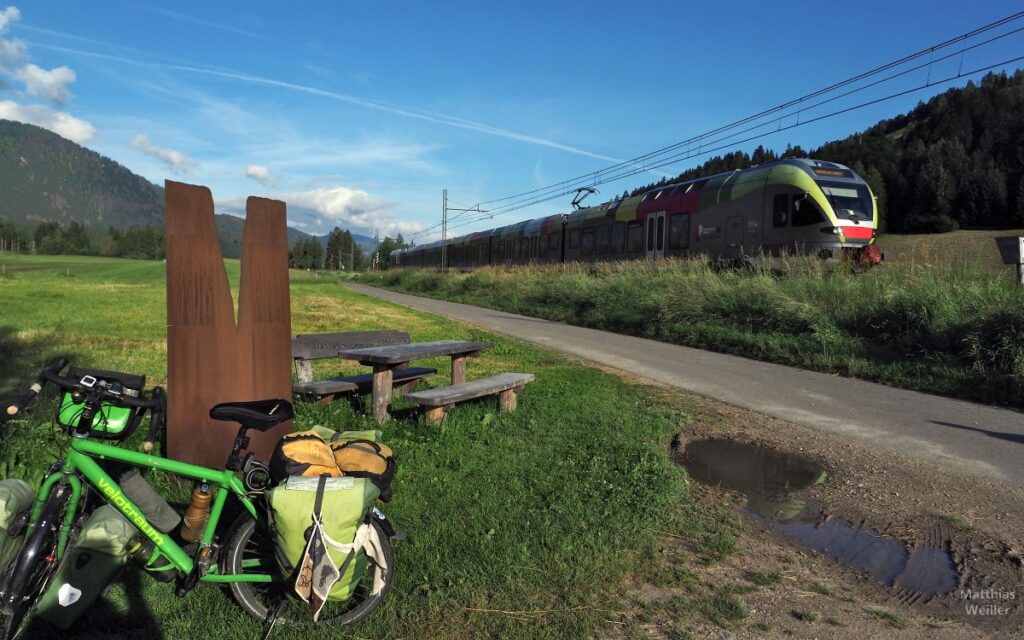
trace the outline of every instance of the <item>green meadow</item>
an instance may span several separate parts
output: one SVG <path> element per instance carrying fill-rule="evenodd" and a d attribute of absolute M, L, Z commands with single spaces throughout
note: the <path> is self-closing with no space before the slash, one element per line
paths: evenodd
<path fill-rule="evenodd" d="M 691 419 L 685 411 L 665 405 L 653 388 L 638 386 L 535 347 L 347 291 L 332 277 L 293 271 L 291 283 L 292 333 L 390 328 L 408 331 L 415 340 L 472 339 L 493 341 L 494 347 L 469 363 L 469 378 L 504 371 L 528 371 L 537 376 L 521 395 L 517 412 L 499 415 L 494 400 L 458 406 L 440 428 L 415 419 L 388 422 L 382 429 L 398 460 L 394 497 L 384 510 L 410 537 L 396 544 L 397 564 L 394 587 L 382 607 L 363 624 L 330 632 L 331 638 L 587 638 L 633 627 L 631 591 L 648 582 L 661 583 L 681 571 L 687 578 L 688 605 L 680 608 L 679 623 L 707 619 L 728 627 L 738 625 L 746 613 L 728 585 L 703 583 L 686 568 L 717 561 L 734 549 L 740 526 L 727 506 L 698 497 L 669 457 L 668 443 Z M 96 258 L 0 256 L 0 400 L 20 392 L 42 365 L 62 353 L 81 365 L 146 374 L 149 386 L 163 381 L 166 373 L 164 263 Z M 238 608 L 225 589 L 203 584 L 181 600 L 168 588 L 131 568 L 71 634 L 60 634 L 38 623 L 32 630 L 38 637 L 211 639 L 258 636 L 258 625 Z M 23 477 L 37 483 L 62 442 L 52 427 L 54 400 L 52 393 L 16 420 L 0 424 L 0 477 Z M 372 422 L 344 401 L 322 408 L 297 402 L 297 429 L 323 424 L 337 429 L 369 428 Z M 173 499 L 183 500 L 188 489 L 158 477 L 150 480 Z M 281 628 L 273 637 L 306 639 L 325 632 Z M 429 385 L 447 384 L 447 358 L 428 363 L 439 370 Z M 687 551 L 663 548 L 662 534 L 687 541 Z M 238 263 L 226 263 L 232 286 L 237 287 Z M 339 370 L 328 363 L 315 368 L 319 377 Z M 138 446 L 141 433 L 124 446 Z"/>
<path fill-rule="evenodd" d="M 796 258 L 739 269 L 718 265 L 703 258 L 477 269 L 467 273 L 402 269 L 357 275 L 358 281 L 413 293 L 805 368 L 872 380 L 895 386 L 973 400 L 1024 407 L 1024 288 L 1017 286 L 1011 269 L 1000 267 L 991 233 L 964 232 L 939 236 L 889 237 L 900 250 L 896 260 L 864 272 L 813 258 Z"/>

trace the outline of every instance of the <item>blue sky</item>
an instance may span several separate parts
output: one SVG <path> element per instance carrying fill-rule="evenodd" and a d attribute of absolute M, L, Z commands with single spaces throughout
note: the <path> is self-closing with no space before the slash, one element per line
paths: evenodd
<path fill-rule="evenodd" d="M 771 3 L 591 2 L 217 2 L 140 3 L 116 0 L 81 2 L 35 0 L 0 6 L 0 117 L 38 123 L 114 159 L 156 183 L 171 179 L 210 186 L 220 212 L 241 212 L 248 194 L 286 200 L 292 226 L 320 234 L 337 225 L 365 234 L 411 234 L 432 227 L 440 217 L 441 190 L 447 187 L 452 206 L 469 206 L 577 176 L 702 133 L 950 38 L 1022 9 L 1015 2 L 775 2 Z M 947 84 L 736 146 L 749 150 L 759 142 L 780 150 L 789 142 L 813 147 L 908 109 Z M 835 104 L 839 108 L 989 63 L 1024 56 L 1024 31 Z M 459 234 L 569 209 L 567 196 L 460 228 Z M 705 160 L 702 156 L 599 187 L 603 200 Z"/>

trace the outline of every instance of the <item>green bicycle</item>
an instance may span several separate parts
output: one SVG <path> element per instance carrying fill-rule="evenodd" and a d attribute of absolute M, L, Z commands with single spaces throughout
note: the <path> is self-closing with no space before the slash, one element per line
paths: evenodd
<path fill-rule="evenodd" d="M 107 428 L 119 408 L 152 413 L 146 445 L 156 442 L 163 421 L 164 401 L 162 389 L 155 387 L 148 398 L 123 387 L 111 372 L 113 381 L 72 368 L 62 377 L 68 359 L 61 359 L 41 371 L 34 385 L 6 411 L 12 416 L 33 400 L 48 382 L 65 391 L 62 413 L 72 404 L 75 411 L 73 425 L 64 429 L 71 442 L 62 459 L 56 461 L 39 489 L 28 519 L 21 549 L 0 576 L 0 614 L 3 618 L 2 640 L 12 640 L 20 634 L 36 602 L 46 590 L 85 518 L 90 492 L 117 509 L 135 527 L 152 550 L 144 568 L 163 580 L 174 580 L 177 596 L 185 596 L 200 582 L 228 585 L 236 601 L 247 613 L 264 623 L 265 635 L 277 624 L 312 624 L 307 608 L 290 594 L 288 577 L 280 575 L 274 557 L 274 537 L 262 493 L 270 484 L 266 466 L 246 452 L 248 428 L 263 431 L 294 417 L 291 404 L 285 400 L 227 403 L 211 408 L 210 418 L 241 424 L 224 469 L 216 470 L 99 442 L 98 437 L 119 440 L 130 434 L 141 415 L 134 419 L 129 433 L 111 434 Z M 147 468 L 209 484 L 213 493 L 208 521 L 197 542 L 186 548 L 155 526 L 96 460 Z M 337 625 L 355 623 L 370 614 L 387 595 L 393 574 L 394 556 L 389 540 L 402 537 L 376 506 L 366 517 L 380 537 L 384 562 L 378 565 L 371 561 L 352 599 L 332 603 L 321 612 L 318 624 Z M 216 535 L 229 493 L 239 499 L 243 510 L 222 538 Z M 375 575 L 383 581 L 384 587 L 374 593 L 371 587 Z"/>

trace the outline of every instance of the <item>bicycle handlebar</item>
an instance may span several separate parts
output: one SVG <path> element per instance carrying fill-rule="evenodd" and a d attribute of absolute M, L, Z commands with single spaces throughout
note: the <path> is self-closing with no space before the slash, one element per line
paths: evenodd
<path fill-rule="evenodd" d="M 58 359 L 42 370 L 36 380 L 25 393 L 12 404 L 6 408 L 8 416 L 14 416 L 32 401 L 38 394 L 48 380 L 50 375 L 55 375 L 69 363 L 68 359 L 63 357 Z"/>
<path fill-rule="evenodd" d="M 58 373 L 69 363 L 68 358 L 60 358 L 49 366 L 43 369 L 36 380 L 26 392 L 7 408 L 8 416 L 14 416 L 36 397 L 46 383 L 52 383 L 68 391 L 80 393 L 87 396 L 95 393 L 100 401 L 107 400 L 119 405 L 143 409 L 151 409 L 158 413 L 162 413 L 164 403 L 162 389 L 158 394 L 155 387 L 151 399 L 136 398 L 101 387 L 86 387 L 81 381 L 62 376 Z"/>

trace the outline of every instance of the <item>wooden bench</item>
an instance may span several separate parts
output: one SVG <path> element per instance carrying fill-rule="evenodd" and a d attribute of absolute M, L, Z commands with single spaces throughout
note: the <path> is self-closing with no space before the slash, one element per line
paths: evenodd
<path fill-rule="evenodd" d="M 404 344 L 410 344 L 410 336 L 404 332 L 389 330 L 376 331 L 327 333 L 298 335 L 292 341 L 292 355 L 298 380 L 293 386 L 293 395 L 315 398 L 322 406 L 342 395 L 364 395 L 372 392 L 373 374 L 342 376 L 317 381 L 313 379 L 312 360 L 338 358 L 341 350 Z M 393 380 L 394 392 L 399 395 L 411 389 L 423 378 L 436 373 L 436 369 L 404 367 L 394 370 Z"/>
<path fill-rule="evenodd" d="M 517 404 L 517 395 L 524 386 L 535 379 L 534 375 L 522 373 L 504 373 L 493 376 L 440 388 L 410 393 L 405 396 L 406 400 L 420 405 L 426 408 L 426 420 L 430 423 L 440 423 L 454 404 L 495 394 L 499 395 L 499 412 L 514 411 Z"/>

